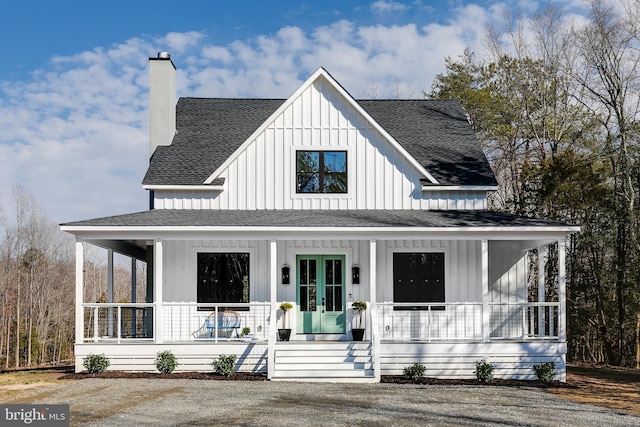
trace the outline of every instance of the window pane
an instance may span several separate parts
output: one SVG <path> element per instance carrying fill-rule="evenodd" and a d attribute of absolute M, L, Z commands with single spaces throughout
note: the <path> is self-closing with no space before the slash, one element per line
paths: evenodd
<path fill-rule="evenodd" d="M 301 286 L 300 289 L 300 311 L 308 311 L 308 296 L 307 287 L 305 286 Z"/>
<path fill-rule="evenodd" d="M 250 296 L 249 265 L 249 253 L 197 253 L 198 282 L 197 287 L 197 299 L 199 303 L 248 303 Z"/>
<path fill-rule="evenodd" d="M 306 151 L 297 151 L 297 168 L 298 172 L 319 172 L 320 168 L 320 152 Z"/>
<path fill-rule="evenodd" d="M 332 152 L 328 151 L 324 153 L 324 160 L 325 172 L 346 172 L 346 152 Z"/>
<path fill-rule="evenodd" d="M 424 303 L 445 301 L 444 266 L 444 253 L 394 253 L 393 260 L 394 292 L 394 302 L 420 302 Z M 415 307 L 399 309 L 410 309 Z"/>

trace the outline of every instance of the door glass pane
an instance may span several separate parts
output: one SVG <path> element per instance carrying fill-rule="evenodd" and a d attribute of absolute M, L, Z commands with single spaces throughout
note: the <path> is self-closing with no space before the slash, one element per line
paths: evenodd
<path fill-rule="evenodd" d="M 308 311 L 308 291 L 307 286 L 301 286 L 300 289 L 300 311 Z"/>
<path fill-rule="evenodd" d="M 303 284 L 308 284 L 308 273 L 307 268 L 308 270 L 308 265 L 307 260 L 300 260 L 300 283 Z"/>
<path fill-rule="evenodd" d="M 308 272 L 308 282 L 306 283 L 314 285 L 317 284 L 316 260 L 313 259 L 308 261 L 309 265 Z"/>
<path fill-rule="evenodd" d="M 335 283 L 333 280 L 334 271 L 333 260 L 326 260 L 325 263 L 325 272 L 326 282 L 327 284 L 331 284 Z"/>
<path fill-rule="evenodd" d="M 342 284 L 342 260 L 338 259 L 334 261 L 335 265 L 334 270 L 334 278 L 333 283 L 336 284 Z"/>
<path fill-rule="evenodd" d="M 309 295 L 309 300 L 308 311 L 315 311 L 317 307 L 317 297 L 316 293 L 317 289 L 315 285 L 312 285 L 308 287 Z"/>
<path fill-rule="evenodd" d="M 325 297 L 326 303 L 326 311 L 334 311 L 334 306 L 335 308 L 333 296 L 334 298 L 334 287 L 330 285 L 327 285 L 325 290 L 326 298 Z"/>
<path fill-rule="evenodd" d="M 337 286 L 336 285 L 334 294 L 336 311 L 342 311 L 342 294 L 343 290 L 342 286 Z"/>

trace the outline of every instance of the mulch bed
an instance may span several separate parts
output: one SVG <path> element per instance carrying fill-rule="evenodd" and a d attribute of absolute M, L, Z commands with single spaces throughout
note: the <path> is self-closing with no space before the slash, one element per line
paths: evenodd
<path fill-rule="evenodd" d="M 108 371 L 97 374 L 92 374 L 85 372 L 67 374 L 59 378 L 62 380 L 75 380 L 91 378 L 114 378 L 137 379 L 185 379 L 235 381 L 267 381 L 267 374 L 238 372 L 229 377 L 214 373 L 202 372 L 180 372 L 167 374 L 143 372 Z"/>
<path fill-rule="evenodd" d="M 487 383 L 480 382 L 476 379 L 442 379 L 423 377 L 416 380 L 412 380 L 401 376 L 381 376 L 381 383 L 410 384 L 437 385 L 473 385 L 492 386 L 515 387 L 559 388 L 572 388 L 573 386 L 566 383 L 558 382 L 545 382 L 537 380 L 523 380 L 501 379 L 494 379 Z"/>
<path fill-rule="evenodd" d="M 229 377 L 214 373 L 204 372 L 180 372 L 167 374 L 144 372 L 107 371 L 99 374 L 90 374 L 86 372 L 67 374 L 59 378 L 65 380 L 77 380 L 89 378 L 115 378 L 138 379 L 184 379 L 207 380 L 238 381 L 267 381 L 267 374 L 259 373 L 255 373 L 237 372 Z M 502 379 L 495 379 L 488 383 L 481 383 L 477 380 L 469 379 L 440 379 L 424 377 L 417 380 L 411 380 L 401 376 L 381 376 L 381 383 L 408 384 L 437 385 L 475 385 L 519 387 L 558 388 L 571 388 L 572 386 L 566 383 L 554 382 L 547 383 L 540 381 L 510 380 Z"/>

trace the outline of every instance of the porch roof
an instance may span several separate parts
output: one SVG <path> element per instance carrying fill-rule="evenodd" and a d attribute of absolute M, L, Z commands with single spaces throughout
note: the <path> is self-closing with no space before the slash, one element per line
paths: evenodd
<path fill-rule="evenodd" d="M 579 231 L 579 227 L 555 221 L 545 220 L 486 210 L 466 211 L 424 210 L 166 210 L 160 209 L 60 224 L 64 231 L 70 231 L 94 228 L 137 228 L 194 227 L 217 228 L 260 227 L 291 229 L 322 228 L 336 229 L 349 228 L 465 228 L 535 228 L 552 229 L 556 231 L 573 232 Z"/>

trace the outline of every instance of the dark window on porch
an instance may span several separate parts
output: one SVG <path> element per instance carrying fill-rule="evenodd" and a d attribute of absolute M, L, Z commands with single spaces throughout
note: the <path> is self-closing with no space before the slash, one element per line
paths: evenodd
<path fill-rule="evenodd" d="M 393 253 L 393 274 L 394 302 L 409 303 L 422 303 L 445 302 L 444 257 L 444 253 Z M 396 307 L 395 310 L 414 310 L 427 309 L 426 307 L 413 306 L 409 307 Z M 441 305 L 431 309 L 445 309 Z"/>
<path fill-rule="evenodd" d="M 197 260 L 197 303 L 248 303 L 250 294 L 249 265 L 249 253 L 197 253 Z M 248 307 L 242 308 L 229 306 L 224 308 L 236 310 L 248 310 Z M 199 310 L 210 310 L 213 308 L 199 307 Z"/>

